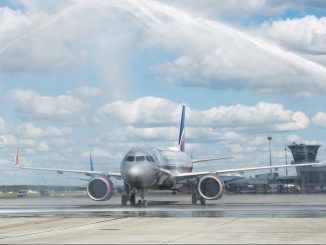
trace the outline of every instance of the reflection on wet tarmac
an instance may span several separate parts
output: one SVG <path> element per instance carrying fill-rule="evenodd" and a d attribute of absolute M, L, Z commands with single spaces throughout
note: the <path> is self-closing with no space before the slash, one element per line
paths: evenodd
<path fill-rule="evenodd" d="M 121 207 L 118 198 L 112 202 L 101 203 L 95 202 L 90 202 L 85 198 L 51 198 L 40 200 L 17 199 L 11 200 L 0 199 L 0 217 L 62 216 L 67 217 L 113 217 L 117 218 L 132 217 L 235 217 L 290 218 L 315 218 L 319 217 L 326 218 L 326 195 L 309 196 L 301 195 L 288 197 L 283 195 L 276 195 L 274 196 L 247 196 L 230 197 L 221 202 L 212 202 L 205 206 L 195 206 L 187 204 L 189 196 L 179 197 L 179 200 L 171 200 L 167 201 L 162 197 L 156 199 L 148 202 L 148 208 L 141 208 L 133 206 Z"/>

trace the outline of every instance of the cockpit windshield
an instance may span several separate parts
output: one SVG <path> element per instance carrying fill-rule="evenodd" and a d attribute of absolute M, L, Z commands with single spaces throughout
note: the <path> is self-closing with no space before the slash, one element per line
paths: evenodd
<path fill-rule="evenodd" d="M 138 162 L 142 161 L 155 162 L 154 158 L 152 156 L 148 155 L 144 156 L 146 155 L 140 155 L 136 156 L 132 155 L 127 155 L 124 159 L 124 161 L 131 162 L 135 161 Z"/>
<path fill-rule="evenodd" d="M 135 157 L 133 156 L 127 156 L 126 161 L 132 162 L 132 160 L 133 162 Z"/>
<path fill-rule="evenodd" d="M 136 159 L 134 160 L 139 161 L 145 161 L 145 156 L 136 156 Z"/>

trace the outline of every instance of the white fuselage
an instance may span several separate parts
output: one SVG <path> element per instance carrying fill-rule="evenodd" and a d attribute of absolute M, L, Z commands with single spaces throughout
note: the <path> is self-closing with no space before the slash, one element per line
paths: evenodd
<path fill-rule="evenodd" d="M 193 165 L 191 160 L 183 151 L 160 150 L 153 147 L 137 147 L 139 148 L 134 148 L 128 151 L 121 163 L 120 168 L 122 177 L 129 186 L 138 189 L 144 189 L 148 188 L 153 189 L 173 189 L 176 182 L 160 172 L 160 168 L 175 172 L 183 173 L 192 172 Z"/>

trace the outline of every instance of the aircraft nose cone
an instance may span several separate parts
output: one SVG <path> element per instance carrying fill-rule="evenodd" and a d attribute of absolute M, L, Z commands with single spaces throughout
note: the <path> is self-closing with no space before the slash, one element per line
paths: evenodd
<path fill-rule="evenodd" d="M 126 177 L 126 182 L 133 187 L 135 187 L 139 189 L 148 187 L 154 182 L 155 178 L 155 172 L 154 167 L 149 164 L 144 162 L 145 163 L 139 163 L 132 166 L 127 170 Z"/>

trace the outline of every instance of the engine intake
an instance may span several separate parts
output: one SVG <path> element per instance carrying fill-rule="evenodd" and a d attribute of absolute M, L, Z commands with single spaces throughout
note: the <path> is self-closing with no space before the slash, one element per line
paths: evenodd
<path fill-rule="evenodd" d="M 207 175 L 203 177 L 202 177 L 199 182 L 198 185 L 198 190 L 201 196 L 204 198 L 208 200 L 215 200 L 219 199 L 223 196 L 224 190 L 224 182 L 216 176 L 212 175 Z"/>
<path fill-rule="evenodd" d="M 96 201 L 104 201 L 108 200 L 112 197 L 113 193 L 113 185 L 112 181 L 104 177 L 95 177 L 88 183 L 87 190 L 88 196 L 92 199 Z"/>

